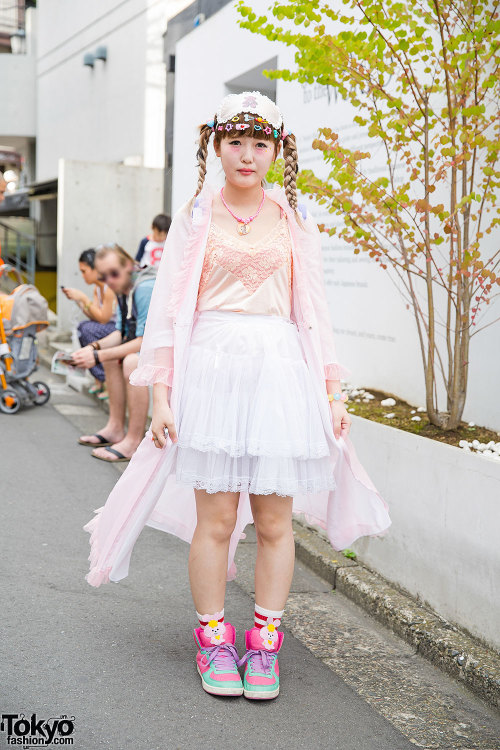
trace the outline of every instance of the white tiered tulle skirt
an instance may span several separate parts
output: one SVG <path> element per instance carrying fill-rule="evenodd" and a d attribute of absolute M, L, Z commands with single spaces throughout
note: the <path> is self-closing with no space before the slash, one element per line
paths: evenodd
<path fill-rule="evenodd" d="M 175 474 L 177 481 L 209 492 L 228 491 L 262 494 L 294 495 L 335 489 L 332 459 L 297 328 L 293 321 L 280 316 L 209 310 L 198 312 L 192 332 L 185 375 L 183 379 L 177 426 L 178 438 Z"/>

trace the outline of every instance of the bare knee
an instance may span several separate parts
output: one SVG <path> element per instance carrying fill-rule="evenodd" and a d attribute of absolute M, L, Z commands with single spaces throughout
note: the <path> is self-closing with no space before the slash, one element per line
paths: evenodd
<path fill-rule="evenodd" d="M 204 535 L 208 535 L 215 543 L 227 543 L 229 540 L 235 528 L 237 517 L 236 511 L 227 511 L 223 513 L 205 514 L 198 518 L 197 527 L 202 531 Z"/>
<path fill-rule="evenodd" d="M 130 353 L 124 357 L 122 366 L 123 368 L 123 374 L 124 378 L 128 380 L 129 376 L 136 368 L 138 364 L 139 356 L 137 353 Z"/>
<path fill-rule="evenodd" d="M 262 510 L 253 513 L 255 525 L 257 541 L 258 544 L 274 545 L 281 542 L 289 535 L 293 534 L 292 530 L 291 519 L 287 513 L 284 513 L 270 508 L 263 511 Z"/>

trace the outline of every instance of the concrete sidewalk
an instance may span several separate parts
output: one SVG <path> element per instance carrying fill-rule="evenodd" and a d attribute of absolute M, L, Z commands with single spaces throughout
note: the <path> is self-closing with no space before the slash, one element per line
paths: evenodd
<path fill-rule="evenodd" d="M 298 560 L 284 620 L 285 640 L 281 658 L 282 691 L 277 700 L 256 705 L 244 699 L 216 699 L 202 692 L 194 665 L 195 646 L 190 632 L 195 623 L 186 567 L 188 545 L 146 526 L 133 551 L 130 575 L 121 582 L 93 589 L 83 580 L 88 568 L 88 534 L 81 529 L 107 497 L 121 469 L 90 458 L 90 449 L 77 445 L 78 434 L 96 431 L 104 425 L 102 409 L 90 398 L 72 391 L 48 373 L 38 373 L 54 387 L 50 404 L 8 417 L 0 414 L 0 454 L 2 458 L 2 501 L 4 516 L 0 557 L 4 573 L 1 712 L 37 713 L 39 719 L 65 714 L 75 716 L 75 748 L 127 750 L 218 747 L 363 750 L 405 750 L 410 747 L 500 750 L 500 721 L 491 709 L 416 653 L 415 648 L 394 635 Z M 256 546 L 250 527 L 247 541 L 239 543 L 237 580 L 228 585 L 226 613 L 237 629 L 237 644 L 241 651 L 243 631 L 252 619 L 252 569 Z"/>

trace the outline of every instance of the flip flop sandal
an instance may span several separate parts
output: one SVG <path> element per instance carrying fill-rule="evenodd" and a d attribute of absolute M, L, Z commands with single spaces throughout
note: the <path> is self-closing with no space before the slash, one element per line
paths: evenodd
<path fill-rule="evenodd" d="M 79 439 L 78 443 L 82 445 L 93 447 L 103 447 L 108 446 L 113 443 L 100 434 L 97 433 L 93 435 L 98 438 L 99 442 L 94 442 L 84 441 Z"/>
<path fill-rule="evenodd" d="M 111 453 L 115 454 L 119 458 L 113 459 L 109 458 L 109 459 L 96 455 L 92 452 L 92 456 L 98 459 L 103 461 L 112 463 L 121 462 L 127 462 L 131 460 L 131 459 L 125 456 L 121 453 L 115 449 L 106 446 L 106 450 Z"/>
<path fill-rule="evenodd" d="M 91 396 L 92 395 L 99 393 L 102 391 L 102 385 L 96 386 L 98 385 L 96 385 L 89 387 L 88 392 Z"/>

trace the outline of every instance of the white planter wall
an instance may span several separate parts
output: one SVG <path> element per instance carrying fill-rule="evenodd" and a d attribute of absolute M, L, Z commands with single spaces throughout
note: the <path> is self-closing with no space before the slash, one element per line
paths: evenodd
<path fill-rule="evenodd" d="M 465 453 L 461 449 L 352 415 L 351 437 L 359 457 L 379 491 L 388 503 L 392 524 L 385 538 L 362 538 L 352 545 L 360 560 L 426 603 L 445 618 L 481 638 L 494 648 L 500 649 L 500 461 Z"/>

